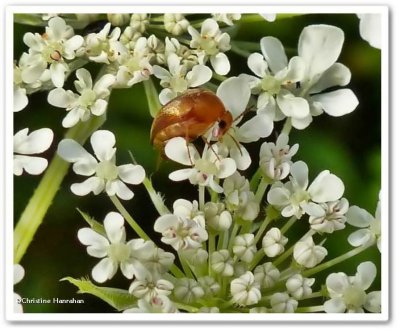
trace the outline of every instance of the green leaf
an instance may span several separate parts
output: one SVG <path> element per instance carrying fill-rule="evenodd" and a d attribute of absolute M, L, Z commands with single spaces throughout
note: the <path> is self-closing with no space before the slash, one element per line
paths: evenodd
<path fill-rule="evenodd" d="M 84 219 L 94 231 L 106 237 L 107 236 L 103 225 L 90 216 L 79 209 L 77 208 L 78 211 Z"/>
<path fill-rule="evenodd" d="M 137 302 L 137 298 L 135 297 L 126 290 L 114 288 L 106 287 L 100 287 L 93 284 L 90 280 L 82 278 L 83 279 L 77 279 L 70 277 L 65 277 L 59 281 L 67 281 L 74 285 L 79 289 L 78 293 L 85 293 L 93 295 L 99 298 L 104 301 L 117 310 L 120 311 L 133 307 Z"/>
<path fill-rule="evenodd" d="M 29 14 L 23 13 L 25 14 L 14 14 L 14 22 L 17 23 L 26 25 L 39 26 L 45 26 L 47 25 L 47 21 L 44 21 L 41 14 Z"/>
<path fill-rule="evenodd" d="M 149 109 L 151 116 L 154 118 L 157 114 L 161 108 L 161 104 L 160 104 L 157 90 L 151 78 L 147 80 L 143 81 Z"/>

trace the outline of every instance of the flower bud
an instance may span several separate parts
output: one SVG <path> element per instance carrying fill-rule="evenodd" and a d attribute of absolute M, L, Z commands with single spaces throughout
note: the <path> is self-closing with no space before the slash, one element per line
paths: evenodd
<path fill-rule="evenodd" d="M 213 271 L 222 276 L 227 277 L 234 275 L 233 262 L 232 256 L 231 258 L 228 250 L 224 249 L 223 250 L 217 251 L 213 253 L 212 254 L 210 258 L 211 260 L 211 267 Z"/>
<path fill-rule="evenodd" d="M 286 288 L 288 292 L 291 296 L 297 300 L 300 300 L 304 298 L 307 298 L 312 292 L 311 286 L 314 284 L 315 280 L 314 278 L 305 278 L 300 274 L 295 274 L 288 279 L 286 283 Z"/>
<path fill-rule="evenodd" d="M 297 242 L 294 247 L 294 251 L 293 256 L 296 262 L 301 265 L 307 268 L 312 268 L 318 264 L 324 259 L 328 252 L 323 246 L 315 245 L 311 236 L 310 236 L 303 240 Z"/>
<path fill-rule="evenodd" d="M 254 234 L 248 233 L 247 234 L 243 234 L 235 237 L 233 244 L 233 248 L 232 249 L 234 254 L 241 260 L 247 263 L 251 262 L 257 250 L 255 245 L 254 244 Z"/>
<path fill-rule="evenodd" d="M 110 23 L 114 26 L 120 26 L 128 24 L 128 23 L 130 19 L 130 15 L 128 14 L 107 14 L 107 18 Z"/>
<path fill-rule="evenodd" d="M 191 303 L 204 296 L 204 291 L 200 285 L 199 286 L 198 282 L 193 279 L 185 278 L 181 278 L 176 281 L 175 287 L 173 293 L 176 298 L 180 301 L 184 302 L 185 303 Z"/>
<path fill-rule="evenodd" d="M 284 251 L 284 245 L 289 241 L 286 237 L 282 235 L 280 230 L 277 228 L 271 228 L 265 235 L 262 241 L 262 246 L 266 255 L 269 257 L 275 257 L 280 254 Z"/>
<path fill-rule="evenodd" d="M 294 299 L 290 297 L 289 296 L 286 292 L 282 293 L 276 293 L 271 296 L 270 302 L 272 307 L 272 311 L 276 313 L 294 313 L 297 308 L 298 304 L 298 302 Z"/>
<path fill-rule="evenodd" d="M 265 264 L 257 266 L 254 271 L 255 280 L 260 284 L 262 289 L 265 289 L 270 288 L 274 286 L 278 280 L 280 276 L 279 270 L 270 262 L 265 263 Z"/>
<path fill-rule="evenodd" d="M 255 281 L 254 276 L 250 271 L 248 271 L 240 277 L 235 279 L 231 282 L 230 289 L 233 301 L 237 304 L 245 306 L 248 305 L 252 305 L 258 303 L 261 298 L 261 293 L 259 288 L 259 284 Z"/>

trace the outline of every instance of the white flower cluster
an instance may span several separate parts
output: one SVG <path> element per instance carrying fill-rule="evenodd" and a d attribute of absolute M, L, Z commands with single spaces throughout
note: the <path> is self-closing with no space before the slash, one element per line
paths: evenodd
<path fill-rule="evenodd" d="M 312 25 L 304 28 L 299 37 L 297 56 L 288 59 L 281 41 L 274 37 L 262 37 L 259 51 L 246 57 L 248 67 L 255 74 L 224 77 L 232 70 L 229 54 L 236 49 L 231 28 L 244 16 L 240 14 L 215 13 L 201 22 L 191 22 L 188 15 L 170 13 L 161 15 L 137 14 L 107 14 L 108 22 L 94 31 L 80 35 L 58 14 L 45 16 L 48 25 L 44 34 L 25 33 L 24 42 L 29 48 L 14 66 L 14 112 L 27 107 L 29 94 L 41 90 L 49 90 L 47 102 L 68 112 L 61 123 L 64 128 L 72 128 L 97 117 L 105 118 L 112 89 L 127 88 L 155 77 L 160 88 L 154 94 L 163 106 L 191 89 L 205 86 L 213 90 L 231 119 L 232 124 L 215 119 L 201 134 L 205 142 L 202 150 L 190 140 L 190 130 L 196 131 L 201 117 L 190 119 L 175 108 L 168 115 L 171 127 L 186 130 L 186 137 L 170 135 L 165 141 L 164 156 L 185 167 L 171 172 L 168 179 L 176 182 L 186 180 L 198 189 L 198 200 L 175 199 L 170 213 L 161 196 L 150 186 L 143 167 L 135 163 L 116 166 L 116 136 L 109 130 L 93 130 L 90 139 L 93 155 L 84 148 L 82 138 L 64 138 L 58 144 L 57 155 L 72 165 L 75 174 L 89 178 L 71 185 L 71 191 L 78 196 L 106 193 L 120 212 L 108 212 L 103 223 L 89 222 L 90 226 L 79 230 L 77 239 L 86 246 L 88 255 L 101 259 L 90 272 L 94 282 L 105 283 L 119 272 L 131 282 L 128 290 L 117 291 L 133 301 L 123 308 L 124 313 L 225 312 L 275 313 L 307 312 L 309 300 L 320 298 L 330 298 L 315 311 L 336 312 L 380 312 L 380 291 L 367 293 L 378 271 L 372 262 L 361 262 L 354 277 L 340 272 L 330 274 L 325 282 L 316 282 L 318 272 L 330 266 L 328 251 L 324 246 L 327 236 L 350 225 L 360 228 L 348 237 L 348 241 L 358 252 L 375 244 L 381 249 L 381 219 L 379 202 L 374 217 L 358 206 L 351 206 L 344 196 L 345 186 L 339 177 L 327 170 L 320 172 L 313 181 L 309 180 L 309 169 L 305 161 L 293 161 L 300 144 L 288 144 L 291 127 L 302 130 L 309 126 L 314 117 L 324 113 L 336 117 L 355 111 L 359 100 L 347 86 L 352 75 L 346 66 L 337 62 L 344 42 L 344 33 L 340 28 L 328 25 Z M 48 127 L 31 132 L 26 128 L 14 135 L 14 174 L 40 174 L 47 168 L 47 159 L 31 155 L 46 151 L 53 141 L 53 133 Z M 160 240 L 152 242 L 117 200 L 131 200 L 134 194 L 126 184 L 136 185 L 144 183 L 159 214 L 153 227 Z M 275 122 L 286 119 L 283 130 L 275 139 L 265 140 L 274 132 Z M 306 233 L 288 232 L 292 225 L 301 223 L 306 218 Z M 140 237 L 128 240 L 125 219 Z M 90 62 L 100 68 L 95 75 L 83 66 Z M 245 177 L 251 166 L 259 167 L 252 179 Z M 276 14 L 260 14 L 257 18 L 273 21 Z M 71 89 L 65 84 L 69 76 L 76 78 Z M 255 143 L 258 164 L 250 153 L 255 148 L 248 143 Z M 91 21 L 90 17 L 85 16 L 79 19 Z M 363 22 L 362 35 L 367 33 Z M 213 114 L 212 107 L 204 112 Z"/>

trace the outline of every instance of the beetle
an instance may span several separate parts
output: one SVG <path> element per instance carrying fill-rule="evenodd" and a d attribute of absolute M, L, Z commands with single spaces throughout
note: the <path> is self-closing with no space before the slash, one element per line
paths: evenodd
<path fill-rule="evenodd" d="M 184 137 L 188 143 L 203 135 L 217 122 L 218 125 L 213 133 L 214 137 L 220 139 L 231 127 L 233 120 L 231 113 L 227 110 L 221 100 L 212 91 L 201 89 L 189 89 L 183 94 L 173 99 L 161 108 L 154 120 L 151 129 L 151 142 L 155 147 L 163 152 L 166 142 L 170 139 L 176 137 Z"/>

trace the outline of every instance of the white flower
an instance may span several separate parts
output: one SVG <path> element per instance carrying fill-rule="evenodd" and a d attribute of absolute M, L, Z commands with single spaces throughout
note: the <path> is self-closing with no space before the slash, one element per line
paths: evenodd
<path fill-rule="evenodd" d="M 201 313 L 219 313 L 220 311 L 218 307 L 201 307 L 198 312 Z"/>
<path fill-rule="evenodd" d="M 381 49 L 382 24 L 381 23 L 381 14 L 356 14 L 360 20 L 359 27 L 361 37 L 369 43 L 372 47 L 376 48 Z"/>
<path fill-rule="evenodd" d="M 141 275 L 137 275 L 135 280 L 131 284 L 129 288 L 129 292 L 138 298 L 143 298 L 149 301 L 153 298 L 157 296 L 162 295 L 168 296 L 171 292 L 174 286 L 170 281 L 153 276 L 149 273 L 145 273 Z"/>
<path fill-rule="evenodd" d="M 261 289 L 265 289 L 272 288 L 276 283 L 279 280 L 280 274 L 279 270 L 270 262 L 268 262 L 261 265 L 259 265 L 255 268 L 254 273 L 255 280 L 261 285 Z"/>
<path fill-rule="evenodd" d="M 224 249 L 217 251 L 213 252 L 210 258 L 210 265 L 212 270 L 219 275 L 223 276 L 224 277 L 228 277 L 233 276 L 234 272 L 233 265 L 233 260 L 229 253 L 229 251 L 225 249 Z"/>
<path fill-rule="evenodd" d="M 312 116 L 320 115 L 323 111 L 332 116 L 341 116 L 351 112 L 357 107 L 358 101 L 351 89 L 340 89 L 328 92 L 323 92 L 333 87 L 347 85 L 350 80 L 351 74 L 348 68 L 341 64 L 336 62 L 340 54 L 344 39 L 344 34 L 342 30 L 336 27 L 327 25 L 310 25 L 303 29 L 299 39 L 298 48 L 298 56 L 293 57 L 289 62 L 280 41 L 273 37 L 265 37 L 261 39 L 261 45 L 262 55 L 254 52 L 248 59 L 249 68 L 260 78 L 250 77 L 249 79 L 254 88 L 254 93 L 260 93 L 257 104 L 258 112 L 272 115 L 276 122 L 286 117 L 290 118 L 293 126 L 298 129 L 304 129 L 312 122 Z"/>
<path fill-rule="evenodd" d="M 13 148 L 14 152 L 13 169 L 14 175 L 21 176 L 24 170 L 29 174 L 34 175 L 41 174 L 47 167 L 48 163 L 45 158 L 30 155 L 41 153 L 47 150 L 50 146 L 53 140 L 54 135 L 52 130 L 48 128 L 44 128 L 31 132 L 28 136 L 29 128 L 25 128 L 17 132 L 14 136 Z"/>
<path fill-rule="evenodd" d="M 290 277 L 286 282 L 286 287 L 287 291 L 294 299 L 299 300 L 303 299 L 308 297 L 312 292 L 311 286 L 314 284 L 315 280 L 314 278 L 305 278 L 300 274 L 295 274 Z"/>
<path fill-rule="evenodd" d="M 357 272 L 355 276 L 351 277 L 342 272 L 330 274 L 326 280 L 326 285 L 331 299 L 324 303 L 324 310 L 329 313 L 341 313 L 345 312 L 358 313 L 364 312 L 364 308 L 371 312 L 380 312 L 381 306 L 380 292 L 378 291 L 367 294 L 366 290 L 370 287 L 376 276 L 377 272 L 375 265 L 371 262 L 367 261 L 360 264 L 357 268 Z"/>
<path fill-rule="evenodd" d="M 347 219 L 346 216 L 349 206 L 347 199 L 341 198 L 340 200 L 324 203 L 317 204 L 313 203 L 307 204 L 304 208 L 306 213 L 310 216 L 309 221 L 311 228 L 318 232 L 323 233 L 331 233 L 337 230 L 345 229 L 345 224 Z"/>
<path fill-rule="evenodd" d="M 150 63 L 151 56 L 149 54 L 149 50 L 147 44 L 147 39 L 144 37 L 140 37 L 136 42 L 133 50 L 129 53 L 122 53 L 118 58 L 118 62 L 116 78 L 118 86 L 123 87 L 130 87 L 135 84 L 143 81 L 149 78 L 153 71 L 152 67 Z"/>
<path fill-rule="evenodd" d="M 200 277 L 198 280 L 199 285 L 201 286 L 204 292 L 204 297 L 213 297 L 217 295 L 220 291 L 221 287 L 215 280 L 215 279 L 209 276 L 203 276 L 205 277 Z"/>
<path fill-rule="evenodd" d="M 124 183 L 134 184 L 138 184 L 142 183 L 145 177 L 145 172 L 142 166 L 131 164 L 116 166 L 115 161 L 116 148 L 114 147 L 115 143 L 115 137 L 112 132 L 105 130 L 98 130 L 92 134 L 90 141 L 96 158 L 87 152 L 82 146 L 72 139 L 64 139 L 59 144 L 57 152 L 64 160 L 73 163 L 73 169 L 76 174 L 90 177 L 82 183 L 76 183 L 71 185 L 71 191 L 78 196 L 83 196 L 92 192 L 96 195 L 104 191 L 110 196 L 116 195 L 122 199 L 127 200 L 132 199 L 134 194 Z"/>
<path fill-rule="evenodd" d="M 379 200 L 376 209 L 374 217 L 367 211 L 356 206 L 352 206 L 348 209 L 347 216 L 347 221 L 350 225 L 361 228 L 348 236 L 348 241 L 352 246 L 356 247 L 368 244 L 376 241 L 379 250 L 381 250 L 381 204 Z"/>
<path fill-rule="evenodd" d="M 233 244 L 232 250 L 235 255 L 242 261 L 248 263 L 252 261 L 257 250 L 256 246 L 254 242 L 254 234 L 250 233 L 245 233 L 247 234 L 242 234 L 235 237 Z"/>
<path fill-rule="evenodd" d="M 163 295 L 156 295 L 149 300 L 145 299 L 139 299 L 137 305 L 139 306 L 137 307 L 125 310 L 124 313 L 174 313 L 178 312 L 174 304 L 167 296 Z"/>
<path fill-rule="evenodd" d="M 233 302 L 239 305 L 243 306 L 252 305 L 258 303 L 261 298 L 260 285 L 255 281 L 253 273 L 248 271 L 238 278 L 231 281 L 230 290 L 232 297 Z"/>
<path fill-rule="evenodd" d="M 207 227 L 209 227 L 215 231 L 220 232 L 225 231 L 229 229 L 232 223 L 232 217 L 229 211 L 225 210 L 225 207 L 223 203 L 206 202 L 203 209 Z"/>
<path fill-rule="evenodd" d="M 279 255 L 284 251 L 284 247 L 288 241 L 288 240 L 289 239 L 282 235 L 280 229 L 274 227 L 269 230 L 265 235 L 262 240 L 262 246 L 267 257 L 275 257 Z"/>
<path fill-rule="evenodd" d="M 130 20 L 130 15 L 126 13 L 124 14 L 113 14 L 109 13 L 108 15 L 107 13 L 107 20 L 114 26 L 122 26 L 127 24 Z"/>
<path fill-rule="evenodd" d="M 228 57 L 223 53 L 230 49 L 230 38 L 229 34 L 221 32 L 217 22 L 210 18 L 205 20 L 202 24 L 200 33 L 191 26 L 188 27 L 188 31 L 192 38 L 190 45 L 191 48 L 197 49 L 197 53 L 199 58 L 199 63 L 204 64 L 210 59 L 211 64 L 217 74 L 226 75 L 230 70 L 230 63 Z"/>
<path fill-rule="evenodd" d="M 250 186 L 248 180 L 237 172 L 234 173 L 234 174 L 226 179 L 223 184 L 223 191 L 226 198 L 225 199 L 226 205 L 229 210 L 234 212 L 235 215 L 238 216 L 244 220 L 252 221 L 258 216 L 259 212 L 259 205 L 255 198 L 254 192 L 250 191 Z"/>
<path fill-rule="evenodd" d="M 324 203 L 337 200 L 342 197 L 344 190 L 344 184 L 336 175 L 332 174 L 327 170 L 323 171 L 316 177 L 312 183 L 308 186 L 308 166 L 302 161 L 298 161 L 291 165 L 290 175 L 291 173 L 290 181 L 284 184 L 285 185 L 278 184 L 272 187 L 267 196 L 268 202 L 281 210 L 282 216 L 287 217 L 296 216 L 299 220 L 305 212 L 305 208 L 310 201 L 317 203 Z"/>
<path fill-rule="evenodd" d="M 113 29 L 113 30 L 110 34 L 111 27 L 111 23 L 107 23 L 100 32 L 96 33 L 92 33 L 88 34 L 85 38 L 85 47 L 86 53 L 89 59 L 90 60 L 97 63 L 102 63 L 109 64 L 116 61 L 121 54 L 127 53 L 127 51 L 123 44 L 119 40 L 121 33 L 121 29 L 118 27 Z"/>
<path fill-rule="evenodd" d="M 162 64 L 166 63 L 165 50 L 165 46 L 163 42 L 153 34 L 147 38 L 147 48 L 148 56 L 150 63 L 155 63 Z"/>
<path fill-rule="evenodd" d="M 83 228 L 78 231 L 78 238 L 81 243 L 87 246 L 87 251 L 89 255 L 98 258 L 102 258 L 100 262 L 92 269 L 92 276 L 95 281 L 102 283 L 112 278 L 116 273 L 119 267 L 126 278 L 131 279 L 134 275 L 137 277 L 147 272 L 142 262 L 150 258 L 153 245 L 150 241 L 145 242 L 143 239 L 135 239 L 126 243 L 126 236 L 123 217 L 119 213 L 111 212 L 105 216 L 104 222 L 105 236 L 101 235 L 90 228 Z"/>
<path fill-rule="evenodd" d="M 260 159 L 259 164 L 261 170 L 266 177 L 273 180 L 282 180 L 288 176 L 290 171 L 290 168 L 292 164 L 291 159 L 296 153 L 298 151 L 299 145 L 295 143 L 291 148 L 288 144 L 289 138 L 287 134 L 281 133 L 276 140 L 276 144 L 272 142 L 265 142 L 261 145 L 260 152 Z"/>
<path fill-rule="evenodd" d="M 144 264 L 147 270 L 154 276 L 161 276 L 165 274 L 170 268 L 173 264 L 175 256 L 172 253 L 164 251 L 164 250 L 155 246 L 151 251 L 151 255 L 148 260 L 145 261 Z"/>
<path fill-rule="evenodd" d="M 311 268 L 317 265 L 324 259 L 328 252 L 324 247 L 319 245 L 315 245 L 312 236 L 309 236 L 303 240 L 298 241 L 295 245 L 294 248 L 293 256 L 296 262 L 301 265 L 307 268 Z"/>
<path fill-rule="evenodd" d="M 13 269 L 14 269 L 13 274 L 13 284 L 15 285 L 20 282 L 23 278 L 25 274 L 25 271 L 23 267 L 19 264 L 14 264 Z M 22 299 L 20 295 L 16 293 L 14 293 L 14 313 L 21 313 L 23 312 L 23 308 L 21 302 L 20 302 Z"/>
<path fill-rule="evenodd" d="M 170 38 L 166 37 L 165 40 L 165 55 L 167 59 L 170 54 L 175 54 L 179 56 L 181 58 L 181 62 L 189 68 L 193 67 L 194 65 L 198 64 L 198 60 L 197 55 L 196 55 L 194 50 L 192 50 L 186 46 L 181 44 L 180 43 L 176 38 Z"/>
<path fill-rule="evenodd" d="M 220 193 L 224 192 L 222 188 L 216 181 L 216 180 L 225 178 L 233 174 L 236 170 L 236 166 L 235 161 L 231 158 L 220 158 L 218 155 L 218 148 L 215 144 L 210 148 L 205 147 L 201 158 L 193 144 L 188 144 L 184 138 L 180 137 L 174 137 L 168 141 L 165 147 L 165 153 L 168 158 L 191 168 L 187 168 L 175 171 L 169 174 L 169 178 L 174 181 L 180 181 L 188 179 L 191 184 L 209 187 L 216 192 Z"/>
<path fill-rule="evenodd" d="M 70 70 L 67 61 L 73 60 L 76 56 L 76 52 L 82 45 L 84 41 L 83 36 L 75 35 L 71 26 L 67 25 L 63 19 L 59 17 L 55 17 L 50 19 L 46 28 L 46 32 L 42 35 L 35 33 L 26 33 L 23 38 L 24 43 L 29 47 L 29 64 L 22 71 L 22 78 L 25 83 L 32 83 L 39 79 L 45 70 L 49 68 L 51 75 L 51 79 L 55 87 L 62 87 L 64 83 L 66 75 Z"/>
<path fill-rule="evenodd" d="M 144 33 L 148 24 L 149 24 L 149 15 L 144 13 L 139 13 L 141 14 L 132 14 L 130 22 L 130 25 L 134 30 L 135 31 L 142 33 Z"/>
<path fill-rule="evenodd" d="M 182 34 L 187 31 L 188 26 L 190 25 L 189 21 L 185 18 L 183 14 L 164 13 L 164 24 L 165 30 L 173 35 L 177 36 Z"/>
<path fill-rule="evenodd" d="M 194 267 L 201 265 L 206 263 L 208 258 L 208 252 L 205 250 L 201 248 L 191 248 L 185 250 L 181 252 L 180 253 L 185 260 L 186 260 L 188 264 Z"/>
<path fill-rule="evenodd" d="M 212 76 L 212 71 L 206 65 L 196 65 L 189 69 L 186 64 L 181 64 L 181 58 L 172 52 L 167 58 L 168 70 L 165 69 L 157 65 L 153 66 L 153 72 L 155 76 L 161 80 L 160 85 L 164 88 L 161 92 L 159 97 L 161 104 L 165 104 L 177 96 L 183 93 L 188 89 L 202 85 L 210 80 Z"/>
<path fill-rule="evenodd" d="M 190 303 L 199 299 L 203 297 L 205 293 L 203 289 L 196 280 L 187 278 L 181 278 L 176 280 L 175 285 L 173 292 L 173 294 L 178 300 L 183 302 L 186 303 Z"/>
<path fill-rule="evenodd" d="M 216 13 L 212 14 L 213 19 L 219 22 L 222 22 L 230 26 L 234 25 L 234 21 L 240 20 L 241 18 L 241 14 L 239 13 L 228 14 L 226 13 Z"/>
<path fill-rule="evenodd" d="M 267 116 L 261 115 L 257 115 L 245 122 L 239 125 L 247 108 L 248 103 L 251 95 L 251 91 L 247 80 L 243 77 L 231 77 L 220 84 L 216 93 L 223 103 L 225 107 L 232 115 L 234 121 L 229 129 L 222 138 L 219 145 L 221 153 L 225 156 L 229 156 L 234 159 L 239 170 L 245 170 L 251 165 L 251 158 L 247 150 L 241 143 L 248 143 L 257 141 L 261 138 L 269 136 L 273 128 L 273 121 Z"/>
<path fill-rule="evenodd" d="M 199 212 L 197 213 L 193 213 L 193 209 L 197 210 L 197 201 L 193 205 L 188 201 L 181 199 L 179 199 L 173 204 L 174 214 L 166 214 L 159 217 L 154 224 L 154 230 L 157 232 L 162 233 L 161 241 L 172 246 L 177 251 L 202 247 L 202 243 L 208 239 L 208 234 L 205 228 L 205 220 L 203 214 Z"/>
<path fill-rule="evenodd" d="M 28 100 L 27 93 L 24 82 L 22 80 L 22 76 L 21 78 L 22 71 L 21 67 L 14 64 L 13 77 L 14 86 L 13 89 L 13 110 L 14 112 L 18 112 L 24 109 L 28 104 Z"/>
<path fill-rule="evenodd" d="M 80 121 L 86 121 L 92 116 L 90 115 L 101 116 L 106 111 L 108 103 L 107 99 L 110 93 L 110 88 L 115 81 L 115 77 L 110 74 L 103 75 L 93 86 L 93 84 L 90 72 L 83 68 L 79 68 L 76 73 L 78 80 L 74 81 L 75 87 L 79 94 L 75 94 L 70 90 L 67 91 L 62 88 L 57 88 L 51 91 L 48 96 L 48 101 L 51 105 L 62 108 L 65 108 L 68 113 L 63 120 L 62 125 L 67 128 L 72 127 Z"/>
<path fill-rule="evenodd" d="M 279 293 L 274 293 L 271 297 L 270 301 L 272 309 L 273 312 L 278 313 L 294 313 L 296 310 L 299 302 L 289 296 L 286 292 L 277 292 Z"/>

